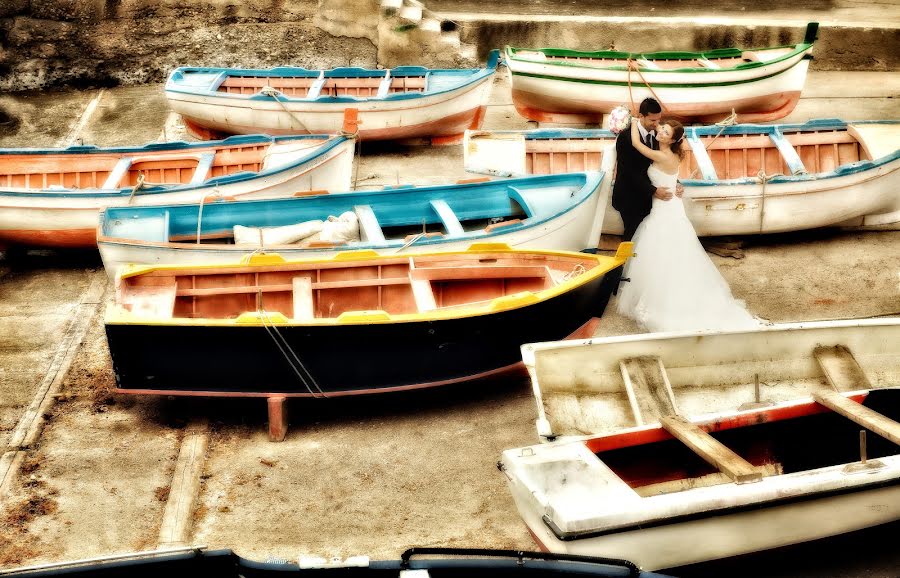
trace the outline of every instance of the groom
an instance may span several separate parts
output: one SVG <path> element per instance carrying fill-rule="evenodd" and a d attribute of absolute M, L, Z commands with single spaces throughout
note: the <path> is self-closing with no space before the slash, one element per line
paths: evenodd
<path fill-rule="evenodd" d="M 680 197 L 684 188 L 679 183 L 676 191 L 664 188 L 658 188 L 651 184 L 647 171 L 651 161 L 636 150 L 632 143 L 630 129 L 626 128 L 619 133 L 616 142 L 617 166 L 613 188 L 612 205 L 621 215 L 624 225 L 623 241 L 631 241 L 636 230 L 645 217 L 650 213 L 654 196 L 662 200 L 670 200 L 674 194 Z M 650 148 L 658 150 L 659 145 L 655 137 L 662 110 L 659 102 L 652 98 L 647 98 L 640 104 L 638 117 L 632 122 L 637 121 L 642 141 Z"/>

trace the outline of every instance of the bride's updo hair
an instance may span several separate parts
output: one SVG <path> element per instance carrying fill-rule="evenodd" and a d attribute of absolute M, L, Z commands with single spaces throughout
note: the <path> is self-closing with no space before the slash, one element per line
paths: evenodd
<path fill-rule="evenodd" d="M 668 125 L 672 130 L 672 140 L 670 144 L 670 150 L 676 154 L 680 158 L 684 158 L 684 152 L 682 148 L 682 143 L 685 131 L 684 126 L 679 122 L 675 120 L 665 120 L 660 122 L 661 125 Z"/>

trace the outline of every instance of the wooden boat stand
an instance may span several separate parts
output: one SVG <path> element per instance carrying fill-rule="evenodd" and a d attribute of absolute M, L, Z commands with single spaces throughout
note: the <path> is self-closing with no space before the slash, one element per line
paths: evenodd
<path fill-rule="evenodd" d="M 638 425 L 645 425 L 645 417 L 659 416 L 660 423 L 665 430 L 707 462 L 739 484 L 760 481 L 767 472 L 763 467 L 753 465 L 724 445 L 702 428 L 679 414 L 673 391 L 661 359 L 657 357 L 637 357 L 620 360 L 620 368 L 633 414 Z M 839 392 L 871 389 L 871 384 L 847 346 L 837 345 L 828 347 L 817 347 L 813 354 L 834 391 L 816 392 L 812 395 L 817 403 L 900 446 L 900 423 L 870 409 L 855 401 L 844 396 Z M 864 433 L 861 433 L 861 460 L 865 465 Z M 759 390 L 757 386 L 755 406 L 766 405 L 759 400 Z"/>
<path fill-rule="evenodd" d="M 269 440 L 273 442 L 280 442 L 284 440 L 287 432 L 288 424 L 287 397 L 283 396 L 267 397 L 268 415 L 268 426 Z"/>

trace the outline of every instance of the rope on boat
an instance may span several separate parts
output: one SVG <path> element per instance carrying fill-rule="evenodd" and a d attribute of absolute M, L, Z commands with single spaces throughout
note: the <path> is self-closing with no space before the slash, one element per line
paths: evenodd
<path fill-rule="evenodd" d="M 257 292 L 258 298 L 257 309 L 264 327 L 276 346 L 307 391 L 315 398 L 322 397 L 330 397 L 320 388 L 315 379 L 296 354 L 287 341 L 269 317 L 267 312 L 262 308 L 262 291 Z M 309 386 L 311 381 L 312 387 Z"/>
<path fill-rule="evenodd" d="M 646 80 L 636 62 L 630 57 L 628 57 L 626 64 L 628 72 L 627 76 L 629 96 L 633 116 L 637 116 L 638 110 L 635 106 L 634 99 L 632 94 L 631 73 L 632 69 L 636 71 L 653 96 L 659 103 L 664 113 L 669 111 L 666 106 L 656 93 L 651 85 Z"/>
<path fill-rule="evenodd" d="M 128 202 L 129 206 L 131 204 L 136 193 L 140 189 L 144 186 L 145 181 L 145 177 L 143 173 L 139 171 L 136 183 L 133 187 L 130 194 Z"/>
<path fill-rule="evenodd" d="M 766 174 L 764 169 L 760 169 L 756 176 L 762 185 L 760 207 L 760 232 L 763 233 L 763 228 L 765 212 L 766 190 L 766 186 L 767 182 L 775 178 L 775 177 L 784 176 L 782 173 Z"/>
<path fill-rule="evenodd" d="M 570 271 L 563 276 L 563 282 L 568 281 L 583 274 L 586 270 L 584 266 L 579 263 Z"/>
<path fill-rule="evenodd" d="M 260 91 L 261 94 L 271 97 L 278 103 L 279 103 L 288 115 L 298 122 L 303 130 L 312 135 L 312 133 L 306 126 L 300 118 L 296 116 L 296 114 L 286 107 L 285 103 L 277 97 L 280 95 L 279 91 L 270 86 L 265 86 Z"/>

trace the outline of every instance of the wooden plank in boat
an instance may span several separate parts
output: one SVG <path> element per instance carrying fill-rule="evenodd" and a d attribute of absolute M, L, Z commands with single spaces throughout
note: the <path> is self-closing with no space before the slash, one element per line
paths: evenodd
<path fill-rule="evenodd" d="M 109 175 L 107 179 L 101 188 L 104 189 L 119 189 L 119 184 L 131 166 L 133 159 L 130 157 L 121 157 Z"/>
<path fill-rule="evenodd" d="M 603 152 L 609 147 L 614 145 L 615 140 L 612 136 L 607 138 L 596 139 L 525 139 L 526 152 L 531 153 L 537 152 L 542 153 L 556 152 L 560 153 L 575 152 L 579 153 L 588 152 Z"/>
<path fill-rule="evenodd" d="M 848 132 L 858 140 L 868 154 L 870 159 L 875 159 L 892 154 L 900 148 L 900 125 L 893 124 L 885 124 L 881 125 L 873 124 L 861 124 L 857 125 L 848 125 Z"/>
<path fill-rule="evenodd" d="M 628 397 L 637 423 L 641 425 L 655 421 L 663 416 L 674 415 L 678 413 L 670 383 L 660 358 L 656 357 L 637 357 L 624 359 L 619 362 Z"/>
<path fill-rule="evenodd" d="M 311 84 L 309 90 L 304 98 L 314 99 L 318 98 L 325 83 L 324 71 L 320 71 L 318 78 Z"/>
<path fill-rule="evenodd" d="M 129 295 L 126 302 L 131 305 L 131 312 L 137 315 L 158 318 L 170 318 L 173 314 L 177 292 L 175 278 L 162 285 L 145 285 L 133 288 L 133 293 Z"/>
<path fill-rule="evenodd" d="M 717 180 L 718 176 L 708 153 L 702 142 L 698 138 L 695 132 L 691 131 L 688 135 L 687 140 L 704 180 Z"/>
<path fill-rule="evenodd" d="M 190 184 L 195 185 L 202 183 L 209 177 L 215 156 L 215 152 L 203 153 L 191 178 Z"/>
<path fill-rule="evenodd" d="M 184 288 L 177 291 L 177 296 L 204 296 L 249 293 L 268 292 L 291 292 L 295 289 L 293 284 L 270 284 L 268 285 L 259 285 L 224 287 L 190 288 Z M 386 278 L 384 279 L 350 279 L 335 281 L 316 282 L 311 284 L 311 288 L 316 290 L 327 289 L 338 289 L 343 288 L 409 284 L 409 278 Z"/>
<path fill-rule="evenodd" d="M 433 310 L 437 307 L 435 300 L 434 293 L 430 281 L 422 279 L 412 279 L 411 283 L 414 299 L 419 312 L 425 312 Z"/>
<path fill-rule="evenodd" d="M 376 98 L 382 98 L 386 97 L 389 93 L 393 80 L 391 76 L 391 72 L 389 68 L 386 73 L 379 86 L 378 91 L 376 94 Z"/>
<path fill-rule="evenodd" d="M 430 201 L 430 203 L 442 221 L 447 231 L 448 235 L 453 236 L 463 235 L 465 232 L 456 215 L 445 201 L 440 199 Z"/>
<path fill-rule="evenodd" d="M 368 205 L 354 206 L 354 211 L 358 217 L 362 230 L 366 237 L 367 241 L 373 244 L 385 244 L 386 240 L 372 208 Z"/>
<path fill-rule="evenodd" d="M 816 402 L 845 417 L 895 444 L 900 446 L 900 423 L 889 418 L 835 392 L 814 392 L 813 396 Z"/>
<path fill-rule="evenodd" d="M 762 471 L 745 460 L 695 424 L 679 416 L 665 416 L 660 420 L 663 427 L 671 434 L 691 449 L 700 457 L 730 477 L 738 484 L 761 481 L 762 477 Z"/>
<path fill-rule="evenodd" d="M 857 361 L 848 348 L 842 345 L 834 346 L 819 346 L 814 349 L 814 356 L 828 381 L 836 391 L 851 391 L 871 389 L 872 385 Z"/>
<path fill-rule="evenodd" d="M 525 278 L 530 277 L 545 278 L 551 274 L 547 266 L 498 266 L 484 267 L 463 266 L 459 267 L 418 267 L 410 271 L 410 278 L 414 280 L 440 281 L 455 280 L 511 278 Z"/>
<path fill-rule="evenodd" d="M 297 320 L 309 320 L 314 318 L 314 313 L 312 285 L 311 277 L 305 276 L 297 276 L 292 279 L 293 291 L 293 318 Z"/>
<path fill-rule="evenodd" d="M 792 174 L 795 175 L 808 172 L 795 149 L 789 141 L 785 137 L 781 131 L 776 127 L 770 135 L 770 137 L 782 156 Z"/>

